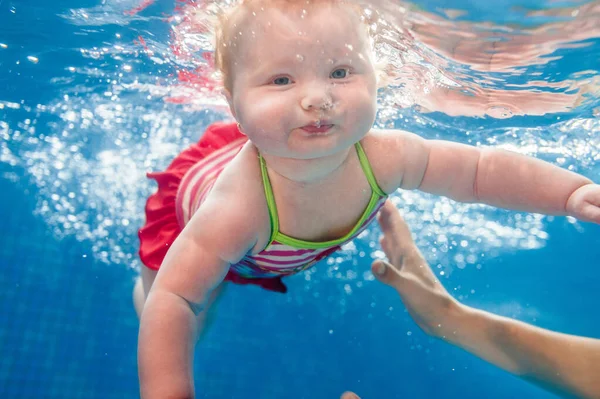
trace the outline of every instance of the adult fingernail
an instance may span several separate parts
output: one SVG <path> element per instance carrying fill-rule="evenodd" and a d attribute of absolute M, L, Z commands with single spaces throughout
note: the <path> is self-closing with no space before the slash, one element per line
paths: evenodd
<path fill-rule="evenodd" d="M 379 261 L 375 263 L 374 268 L 375 273 L 379 275 L 383 275 L 385 273 L 386 267 L 384 262 L 380 261 Z"/>

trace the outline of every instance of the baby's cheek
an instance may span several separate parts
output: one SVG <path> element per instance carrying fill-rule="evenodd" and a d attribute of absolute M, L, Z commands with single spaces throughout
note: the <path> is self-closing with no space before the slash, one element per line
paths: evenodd
<path fill-rule="evenodd" d="M 370 125 L 372 120 L 374 122 L 376 111 L 376 97 L 367 90 L 358 90 L 353 93 L 352 100 L 349 105 L 349 108 L 355 111 L 348 114 L 354 123 L 361 124 Z"/>
<path fill-rule="evenodd" d="M 266 122 L 275 123 L 275 121 L 271 118 L 283 116 L 282 111 L 284 108 L 282 104 L 283 103 L 283 99 L 276 96 L 268 95 L 270 96 L 258 96 L 252 99 L 249 105 L 252 109 L 252 114 L 255 119 L 262 120 Z"/>

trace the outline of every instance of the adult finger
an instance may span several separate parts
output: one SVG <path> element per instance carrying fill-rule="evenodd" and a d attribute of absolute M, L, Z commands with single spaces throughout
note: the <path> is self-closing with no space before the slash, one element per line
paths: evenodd
<path fill-rule="evenodd" d="M 380 281 L 397 289 L 400 282 L 401 277 L 400 277 L 398 269 L 393 265 L 388 262 L 381 260 L 377 260 L 372 263 L 372 272 L 375 277 Z"/>
<path fill-rule="evenodd" d="M 377 218 L 383 234 L 383 240 L 405 248 L 414 247 L 414 243 L 410 229 L 400 214 L 398 210 L 389 199 L 382 207 Z"/>

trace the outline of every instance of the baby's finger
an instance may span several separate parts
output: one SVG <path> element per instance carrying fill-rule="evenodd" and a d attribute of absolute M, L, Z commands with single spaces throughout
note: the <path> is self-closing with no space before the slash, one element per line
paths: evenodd
<path fill-rule="evenodd" d="M 342 394 L 341 399 L 361 399 L 355 393 L 351 392 L 346 392 Z"/>
<path fill-rule="evenodd" d="M 578 217 L 580 220 L 600 224 L 600 208 L 597 204 L 586 203 L 582 208 Z"/>

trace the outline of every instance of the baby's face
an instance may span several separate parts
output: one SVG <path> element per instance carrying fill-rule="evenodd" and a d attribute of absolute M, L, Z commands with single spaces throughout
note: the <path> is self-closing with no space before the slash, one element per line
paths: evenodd
<path fill-rule="evenodd" d="M 233 113 L 244 131 L 262 153 L 280 157 L 307 159 L 330 155 L 352 145 L 368 132 L 374 121 L 376 109 L 376 79 L 371 57 L 371 48 L 366 31 L 355 11 L 339 5 L 312 5 L 305 10 L 281 10 L 273 8 L 248 13 L 240 30 L 234 32 L 235 36 L 231 68 L 232 78 L 232 91 L 228 96 Z"/>

